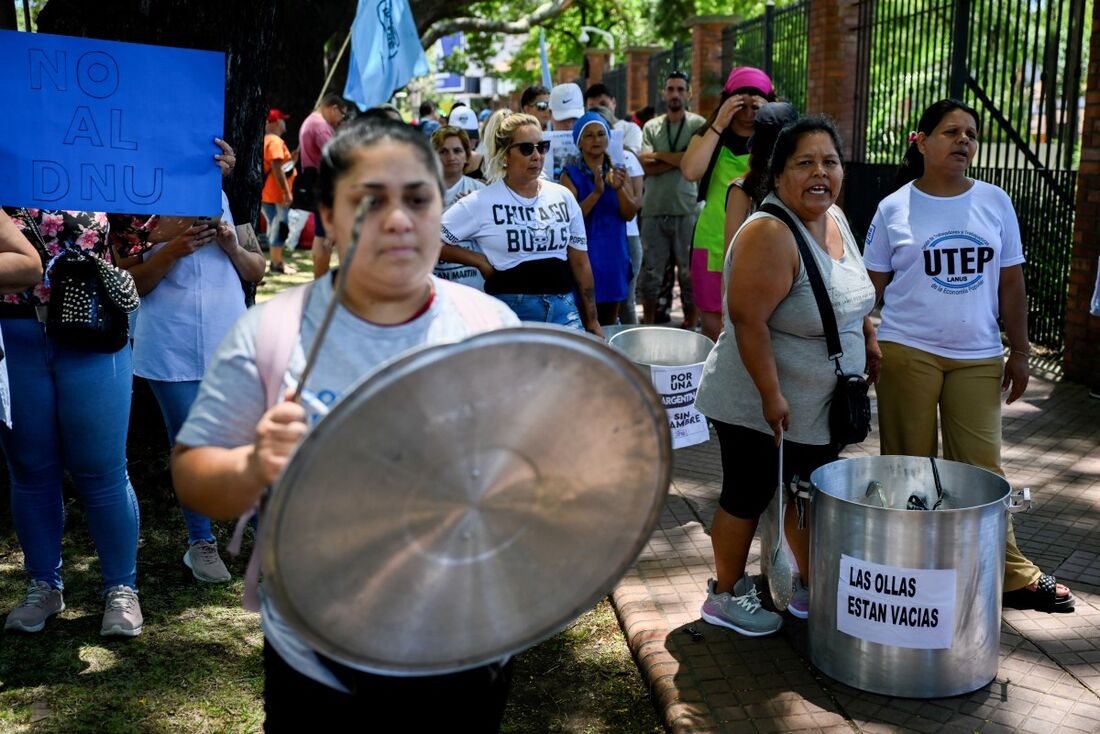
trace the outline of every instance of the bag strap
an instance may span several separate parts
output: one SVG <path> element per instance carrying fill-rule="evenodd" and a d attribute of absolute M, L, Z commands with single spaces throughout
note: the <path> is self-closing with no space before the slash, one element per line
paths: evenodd
<path fill-rule="evenodd" d="M 771 202 L 767 202 L 760 206 L 759 211 L 769 214 L 784 223 L 791 231 L 798 247 L 820 313 L 825 334 L 829 359 L 835 362 L 837 375 L 842 374 L 839 360 L 843 355 L 835 314 L 819 269 L 810 247 L 801 231 L 788 212 L 781 207 Z"/>
<path fill-rule="evenodd" d="M 34 234 L 33 238 L 27 238 L 36 249 L 42 260 L 44 266 L 49 263 L 52 257 L 46 248 L 44 240 L 36 221 L 27 208 L 21 208 L 17 210 L 28 224 Z"/>
<path fill-rule="evenodd" d="M 256 364 L 265 395 L 265 407 L 269 410 L 282 399 L 279 393 L 299 336 L 303 316 L 311 286 L 304 285 L 283 291 L 275 296 L 261 311 L 256 340 Z M 245 576 L 242 607 L 257 612 L 260 608 L 258 589 L 262 554 L 257 533 L 257 542 L 249 558 Z M 233 556 L 239 555 L 245 529 L 251 520 L 260 514 L 263 499 L 239 517 L 228 550 Z"/>

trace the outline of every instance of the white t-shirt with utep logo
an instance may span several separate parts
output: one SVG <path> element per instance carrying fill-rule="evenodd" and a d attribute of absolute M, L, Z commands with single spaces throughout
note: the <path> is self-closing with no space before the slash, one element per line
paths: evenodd
<path fill-rule="evenodd" d="M 920 191 L 911 182 L 881 201 L 868 232 L 863 263 L 869 271 L 895 273 L 885 292 L 878 339 L 899 343 L 951 359 L 982 359 L 1001 355 L 1003 350 L 998 323 L 1000 270 L 1025 262 L 1018 222 L 1011 200 L 1002 189 L 977 180 L 967 192 L 953 197 L 931 196 Z"/>
<path fill-rule="evenodd" d="M 476 242 L 495 270 L 508 270 L 523 262 L 545 259 L 567 259 L 567 247 L 587 251 L 587 242 L 583 214 L 575 198 L 563 185 L 541 180 L 539 195 L 533 198 L 520 197 L 500 180 L 459 200 L 444 213 L 442 221 L 442 238 L 445 243 L 458 245 L 466 239 Z"/>

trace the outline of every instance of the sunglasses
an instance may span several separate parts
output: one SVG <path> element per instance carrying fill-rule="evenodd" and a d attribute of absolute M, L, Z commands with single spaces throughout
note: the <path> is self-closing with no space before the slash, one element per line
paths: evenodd
<path fill-rule="evenodd" d="M 689 82 L 689 75 L 685 72 L 678 70 L 673 70 L 668 73 L 666 79 L 678 79 L 686 81 L 684 82 Z"/>
<path fill-rule="evenodd" d="M 540 101 L 533 104 L 535 109 L 539 111 L 545 111 L 549 109 L 549 102 L 545 101 Z"/>
<path fill-rule="evenodd" d="M 540 154 L 545 156 L 551 147 L 550 141 L 543 140 L 537 143 L 529 142 L 513 143 L 508 149 L 515 148 L 519 150 L 520 154 L 526 157 L 530 157 L 537 149 Z"/>

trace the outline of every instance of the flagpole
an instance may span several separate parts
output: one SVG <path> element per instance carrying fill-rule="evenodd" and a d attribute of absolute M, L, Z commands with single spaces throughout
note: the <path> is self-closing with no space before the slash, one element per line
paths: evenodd
<path fill-rule="evenodd" d="M 344 42 L 339 51 L 337 56 L 329 70 L 323 86 L 314 106 L 314 110 L 319 106 L 330 84 L 336 70 L 351 40 L 351 30 L 349 30 Z M 349 69 L 349 74 L 353 71 Z"/>
<path fill-rule="evenodd" d="M 548 89 L 552 87 L 550 70 L 546 48 L 544 30 L 540 25 L 539 32 L 539 36 L 540 56 L 542 68 L 542 85 Z"/>

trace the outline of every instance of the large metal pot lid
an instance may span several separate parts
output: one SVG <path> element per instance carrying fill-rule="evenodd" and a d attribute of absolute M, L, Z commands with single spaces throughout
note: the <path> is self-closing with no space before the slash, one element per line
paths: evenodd
<path fill-rule="evenodd" d="M 593 338 L 558 328 L 525 327 L 489 332 L 458 343 L 416 350 L 363 380 L 304 438 L 272 493 L 262 523 L 264 581 L 267 597 L 286 622 L 314 649 L 343 664 L 372 672 L 401 675 L 450 673 L 507 657 L 551 636 L 609 592 L 642 550 L 657 522 L 670 481 L 671 451 L 666 415 L 652 386 L 624 357 Z"/>

